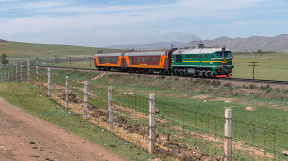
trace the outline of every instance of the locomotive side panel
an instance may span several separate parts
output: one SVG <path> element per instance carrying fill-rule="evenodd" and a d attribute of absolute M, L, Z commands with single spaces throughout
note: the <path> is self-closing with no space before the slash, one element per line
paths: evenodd
<path fill-rule="evenodd" d="M 232 68 L 234 67 L 232 64 L 232 59 L 233 59 L 231 51 L 227 49 L 223 48 L 211 48 L 201 47 L 203 48 L 185 49 L 180 49 L 173 52 L 172 68 L 175 75 L 182 76 L 193 76 L 209 78 L 230 77 L 232 76 Z"/>

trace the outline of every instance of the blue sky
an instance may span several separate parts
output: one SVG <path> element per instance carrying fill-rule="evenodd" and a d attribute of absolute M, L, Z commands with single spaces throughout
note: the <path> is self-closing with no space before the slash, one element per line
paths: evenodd
<path fill-rule="evenodd" d="M 221 36 L 227 36 L 232 38 L 239 37 L 244 38 L 255 35 L 260 36 L 274 36 L 288 33 L 288 0 L 104 0 L 16 0 L 0 0 L 0 38 L 12 41 L 37 43 L 60 44 L 101 47 L 110 45 L 133 44 L 140 44 L 147 43 L 177 41 L 188 42 L 192 40 L 199 40 L 214 39 Z"/>

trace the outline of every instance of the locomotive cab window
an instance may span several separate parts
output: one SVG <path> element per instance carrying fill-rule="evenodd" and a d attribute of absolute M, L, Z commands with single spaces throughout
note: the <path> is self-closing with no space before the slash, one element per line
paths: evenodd
<path fill-rule="evenodd" d="M 223 57 L 223 52 L 215 52 L 215 57 Z"/>

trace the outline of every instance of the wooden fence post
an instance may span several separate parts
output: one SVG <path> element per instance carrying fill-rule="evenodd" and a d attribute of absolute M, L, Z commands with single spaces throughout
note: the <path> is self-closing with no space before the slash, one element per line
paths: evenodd
<path fill-rule="evenodd" d="M 88 94 L 88 81 L 84 81 L 84 119 L 87 119 L 88 117 L 87 108 Z"/>
<path fill-rule="evenodd" d="M 16 63 L 15 74 L 15 80 L 17 83 L 18 79 L 18 63 Z"/>
<path fill-rule="evenodd" d="M 12 67 L 11 76 L 11 81 L 14 81 L 14 72 Z"/>
<path fill-rule="evenodd" d="M 155 146 L 155 133 L 156 129 L 155 122 L 155 107 L 156 109 L 155 100 L 155 94 L 150 94 L 149 105 L 149 141 L 150 139 L 149 148 L 149 153 L 153 154 L 153 150 Z"/>
<path fill-rule="evenodd" d="M 21 60 L 20 65 L 20 80 L 22 83 L 23 79 L 23 64 Z"/>
<path fill-rule="evenodd" d="M 48 68 L 48 96 L 51 96 L 51 70 L 52 69 Z"/>
<path fill-rule="evenodd" d="M 232 110 L 230 109 L 225 109 L 225 137 L 224 150 L 225 156 L 224 161 L 232 161 Z"/>
<path fill-rule="evenodd" d="M 10 72 L 8 72 L 8 74 L 7 81 L 10 82 Z"/>
<path fill-rule="evenodd" d="M 114 123 L 113 116 L 113 95 L 112 86 L 109 86 L 108 89 L 108 99 L 109 113 L 109 122 L 110 132 L 113 133 L 113 121 Z"/>
<path fill-rule="evenodd" d="M 27 81 L 30 82 L 30 62 L 28 58 L 27 61 Z"/>
<path fill-rule="evenodd" d="M 1 74 L 1 82 L 3 82 L 3 74 Z"/>
<path fill-rule="evenodd" d="M 6 73 L 4 73 L 4 83 L 6 80 Z"/>
<path fill-rule="evenodd" d="M 36 86 L 39 87 L 39 61 L 37 58 L 36 63 Z"/>
<path fill-rule="evenodd" d="M 69 76 L 66 76 L 66 109 L 68 109 L 69 105 Z"/>

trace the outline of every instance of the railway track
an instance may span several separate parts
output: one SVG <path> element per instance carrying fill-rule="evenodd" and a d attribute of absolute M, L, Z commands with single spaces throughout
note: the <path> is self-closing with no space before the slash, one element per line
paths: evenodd
<path fill-rule="evenodd" d="M 221 80 L 235 82 L 240 82 L 255 83 L 270 84 L 287 85 L 288 85 L 288 81 L 284 81 L 270 80 L 253 79 L 234 78 L 221 78 L 217 80 Z M 47 68 L 62 69 L 75 70 L 92 71 L 100 71 L 97 69 L 82 68 L 68 67 L 64 67 L 48 66 L 40 66 L 38 67 Z M 118 72 L 116 71 L 104 71 L 107 72 Z M 152 75 L 159 75 L 161 74 L 155 73 Z M 175 76 L 173 75 L 164 75 L 167 76 Z M 139 74 L 146 74 L 144 73 L 136 73 Z M 37 65 L 30 65 L 35 67 Z M 204 78 L 199 78 L 202 79 L 206 79 Z M 151 75 L 150 73 L 149 75 Z"/>

